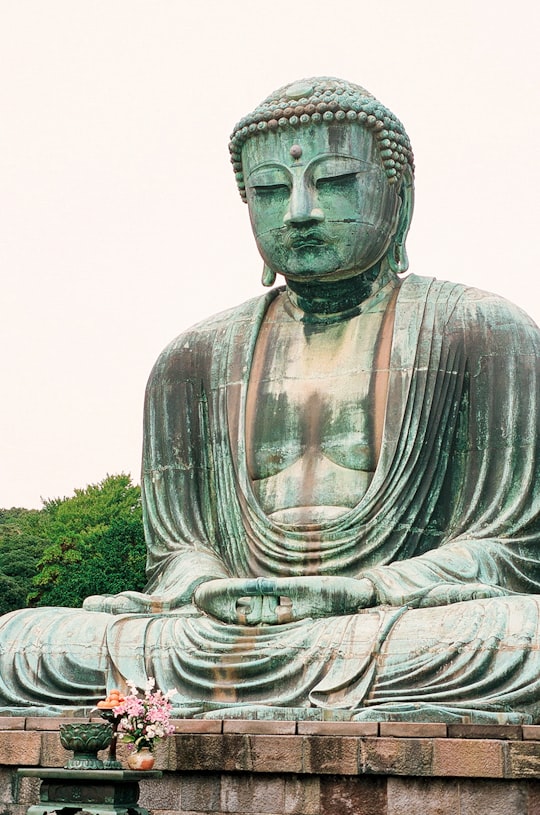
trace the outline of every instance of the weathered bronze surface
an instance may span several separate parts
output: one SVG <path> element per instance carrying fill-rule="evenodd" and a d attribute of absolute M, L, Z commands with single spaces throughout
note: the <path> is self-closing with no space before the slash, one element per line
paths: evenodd
<path fill-rule="evenodd" d="M 249 717 L 309 716 L 310 707 L 335 711 L 336 718 L 528 723 L 540 721 L 540 571 L 539 330 L 523 312 L 497 296 L 433 278 L 402 277 L 408 266 L 405 243 L 413 209 L 413 158 L 403 125 L 364 89 L 319 77 L 282 88 L 235 127 L 230 147 L 234 170 L 264 263 L 263 283 L 282 275 L 287 285 L 195 326 L 171 343 L 158 360 L 149 381 L 146 398 L 143 481 L 149 583 L 146 592 L 87 599 L 84 610 L 17 611 L 0 622 L 0 702 L 6 710 L 37 707 L 50 712 L 90 705 L 128 677 L 141 686 L 153 675 L 161 688 L 177 687 L 178 715 Z"/>
<path fill-rule="evenodd" d="M 113 728 L 111 724 L 101 723 L 65 723 L 60 725 L 60 740 L 63 747 L 74 752 L 74 756 L 67 761 L 66 769 L 104 769 L 104 762 L 97 756 L 98 752 L 109 746 L 113 737 Z"/>

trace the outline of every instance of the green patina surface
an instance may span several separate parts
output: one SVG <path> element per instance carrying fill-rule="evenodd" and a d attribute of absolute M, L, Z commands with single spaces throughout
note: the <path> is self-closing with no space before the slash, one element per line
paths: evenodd
<path fill-rule="evenodd" d="M 408 277 L 405 244 L 413 210 L 413 164 L 409 141 L 400 122 L 368 92 L 337 79 L 307 79 L 277 91 L 235 128 L 230 147 L 234 168 L 264 264 L 263 282 L 270 286 L 279 274 L 286 285 L 193 327 L 174 340 L 157 360 L 146 391 L 143 488 L 149 581 L 145 592 L 87 598 L 84 610 L 57 609 L 19 612 L 0 621 L 0 702 L 6 710 L 34 709 L 49 712 L 87 707 L 128 678 L 142 686 L 153 675 L 161 688 L 177 687 L 177 715 L 215 717 L 308 718 L 317 711 L 335 719 L 497 722 L 540 721 L 540 571 L 539 330 L 525 314 L 498 296 L 432 278 Z"/>

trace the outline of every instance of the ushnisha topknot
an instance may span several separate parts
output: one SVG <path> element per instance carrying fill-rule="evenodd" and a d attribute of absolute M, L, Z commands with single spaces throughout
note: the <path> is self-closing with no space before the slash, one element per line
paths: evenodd
<path fill-rule="evenodd" d="M 357 122 L 373 131 L 389 183 L 394 184 L 400 179 L 406 166 L 414 173 L 414 160 L 409 138 L 400 120 L 364 88 L 341 79 L 330 77 L 314 77 L 296 81 L 277 90 L 268 97 L 252 112 L 240 120 L 234 128 L 229 145 L 229 149 L 237 183 L 242 199 L 246 201 L 245 185 L 241 155 L 242 148 L 247 139 L 267 131 L 276 131 L 282 128 L 296 128 L 311 124 L 346 121 Z"/>

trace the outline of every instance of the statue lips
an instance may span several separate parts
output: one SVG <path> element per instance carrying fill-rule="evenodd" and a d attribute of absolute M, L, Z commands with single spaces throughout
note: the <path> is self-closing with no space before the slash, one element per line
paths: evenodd
<path fill-rule="evenodd" d="M 309 229 L 307 230 L 297 231 L 286 233 L 285 242 L 288 247 L 292 249 L 300 249 L 317 248 L 327 243 L 328 243 L 328 237 L 323 230 L 317 229 Z"/>

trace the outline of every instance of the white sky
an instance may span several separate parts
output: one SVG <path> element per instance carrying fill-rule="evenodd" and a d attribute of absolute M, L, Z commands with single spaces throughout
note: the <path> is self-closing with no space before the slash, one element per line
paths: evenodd
<path fill-rule="evenodd" d="M 514 300 L 540 321 L 538 250 L 540 227 L 538 145 L 540 141 L 539 64 L 540 3 L 536 0 L 338 0 L 213 0 L 0 0 L 0 356 L 0 506 L 40 506 L 40 497 L 64 496 L 111 473 L 130 472 L 138 481 L 143 395 L 147 375 L 160 349 L 185 328 L 204 317 L 261 293 L 261 263 L 250 234 L 247 211 L 237 194 L 227 152 L 228 137 L 234 123 L 280 84 L 314 74 L 337 75 L 365 86 L 402 119 L 411 137 L 417 164 L 416 211 L 408 247 L 412 271 L 488 288 Z"/>

